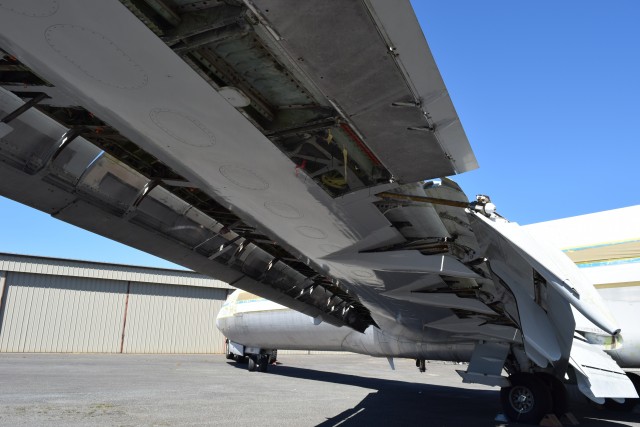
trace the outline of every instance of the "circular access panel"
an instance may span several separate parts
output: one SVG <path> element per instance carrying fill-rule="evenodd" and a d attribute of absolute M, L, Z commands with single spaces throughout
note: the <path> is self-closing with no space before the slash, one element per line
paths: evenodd
<path fill-rule="evenodd" d="M 225 87 L 221 87 L 217 92 L 226 99 L 233 107 L 240 108 L 249 106 L 251 103 L 250 99 L 244 94 L 241 90 L 234 87 L 227 86 Z"/>
<path fill-rule="evenodd" d="M 185 114 L 167 109 L 156 108 L 151 110 L 150 117 L 154 124 L 174 139 L 184 144 L 196 147 L 209 147 L 215 145 L 215 139 L 213 133 L 206 126 L 196 119 Z"/>
<path fill-rule="evenodd" d="M 60 24 L 49 27 L 45 32 L 46 41 L 51 48 L 72 64 L 80 71 L 91 78 L 106 85 L 122 89 L 137 89 L 146 85 L 148 81 L 148 76 L 142 68 L 118 46 L 106 37 L 99 33 L 87 28 L 75 25 Z"/>
<path fill-rule="evenodd" d="M 273 214 L 283 218 L 292 219 L 297 219 L 303 217 L 302 213 L 294 207 L 286 203 L 269 201 L 264 203 L 264 207 Z"/>
<path fill-rule="evenodd" d="M 54 15 L 58 11 L 59 5 L 58 1 L 54 0 L 0 0 L 0 8 L 23 16 L 38 18 L 39 17 L 46 17 Z"/>
<path fill-rule="evenodd" d="M 296 231 L 300 234 L 306 237 L 316 239 L 323 239 L 327 237 L 327 235 L 325 232 L 318 228 L 310 226 L 298 226 L 300 227 L 296 227 Z"/>
<path fill-rule="evenodd" d="M 342 248 L 336 245 L 330 244 L 322 244 L 318 246 L 319 249 L 328 254 L 330 254 L 338 251 L 342 249 Z"/>
<path fill-rule="evenodd" d="M 230 165 L 226 165 L 219 168 L 220 173 L 232 183 L 240 187 L 251 190 L 266 190 L 270 185 L 263 179 L 258 176 L 252 171 L 240 166 Z"/>

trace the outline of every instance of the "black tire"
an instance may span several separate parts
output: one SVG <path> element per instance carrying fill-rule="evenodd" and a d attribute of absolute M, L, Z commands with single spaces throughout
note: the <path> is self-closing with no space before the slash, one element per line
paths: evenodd
<path fill-rule="evenodd" d="M 257 370 L 258 364 L 256 363 L 256 359 L 254 355 L 248 357 L 248 371 L 253 372 Z"/>
<path fill-rule="evenodd" d="M 227 360 L 233 360 L 235 359 L 235 355 L 231 353 L 227 353 L 225 356 Z"/>
<path fill-rule="evenodd" d="M 263 354 L 265 355 L 262 355 L 258 356 L 258 371 L 261 372 L 267 372 L 268 368 L 269 360 L 269 355 Z"/>
<path fill-rule="evenodd" d="M 611 399 L 605 399 L 604 405 L 606 409 L 616 411 L 625 412 L 629 412 L 633 410 L 636 405 L 640 403 L 640 399 L 635 398 L 633 399 L 625 399 L 625 402 L 621 404 Z M 640 396 L 640 376 L 632 373 L 627 373 L 627 375 L 632 382 L 637 392 Z"/>
<path fill-rule="evenodd" d="M 552 412 L 559 418 L 569 412 L 569 396 L 565 385 L 561 380 L 554 376 L 549 374 L 542 373 L 538 375 L 546 384 L 551 390 L 552 408 Z"/>
<path fill-rule="evenodd" d="M 247 363 L 247 357 L 245 356 L 234 355 L 233 359 L 237 362 L 236 363 L 242 364 Z"/>
<path fill-rule="evenodd" d="M 527 423 L 538 424 L 542 418 L 552 410 L 551 389 L 546 385 L 544 381 L 537 376 L 529 373 L 518 373 L 510 376 L 511 386 L 501 388 L 501 401 L 505 415 L 511 420 Z"/>

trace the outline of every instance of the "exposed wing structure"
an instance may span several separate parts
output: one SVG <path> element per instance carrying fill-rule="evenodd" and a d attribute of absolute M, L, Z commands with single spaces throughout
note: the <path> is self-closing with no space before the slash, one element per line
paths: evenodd
<path fill-rule="evenodd" d="M 331 252 L 372 240 L 370 244 L 402 240 L 371 202 L 371 188 L 388 189 L 391 181 L 409 182 L 472 169 L 477 164 L 408 2 L 397 5 L 392 14 L 386 5 L 352 1 L 302 6 L 294 2 L 258 3 L 224 2 L 164 5 L 160 2 L 96 2 L 79 7 L 62 2 L 2 4 L 2 45 L 7 51 L 2 60 L 2 109 L 6 115 L 23 105 L 35 107 L 3 125 L 3 194 L 50 213 L 56 217 L 209 274 L 317 316 L 327 311 L 326 296 L 353 307 L 348 324 L 362 330 L 373 322 L 364 306 L 334 283 L 335 275 L 327 274 L 313 262 Z M 320 284 L 324 296 L 299 295 L 301 290 Z M 345 321 L 327 313 L 327 319 L 342 325 Z M 335 40 L 345 40 L 342 49 L 335 50 Z M 394 19 L 407 21 L 399 32 Z"/>
<path fill-rule="evenodd" d="M 481 340 L 498 344 L 481 347 L 489 358 L 493 351 L 515 370 L 548 369 L 560 376 L 567 368 L 573 335 L 572 305 L 609 333 L 618 328 L 605 321 L 606 309 L 575 296 L 590 294 L 587 288 L 574 289 L 521 241 L 510 240 L 508 230 L 483 202 L 473 207 L 455 183 L 443 178 L 441 185 L 421 182 L 478 167 L 459 120 L 409 3 L 377 0 L 304 2 L 271 0 L 195 2 L 179 1 L 116 0 L 16 2 L 0 3 L 0 46 L 4 51 L 0 71 L 0 193 L 66 221 L 201 272 L 333 324 L 364 331 L 373 325 L 385 333 L 424 344 L 424 352 L 410 357 L 418 357 L 443 344 L 469 349 Z"/>

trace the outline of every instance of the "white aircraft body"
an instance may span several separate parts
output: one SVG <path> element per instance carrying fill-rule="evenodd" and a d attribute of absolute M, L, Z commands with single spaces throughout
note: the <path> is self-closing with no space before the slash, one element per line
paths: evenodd
<path fill-rule="evenodd" d="M 199 271 L 330 324 L 368 336 L 394 355 L 419 358 L 471 358 L 464 380 L 503 386 L 505 411 L 511 418 L 535 422 L 547 412 L 566 409 L 550 397 L 559 395 L 569 364 L 574 366 L 580 388 L 594 400 L 636 398 L 636 390 L 619 365 L 604 352 L 602 341 L 618 349 L 627 335 L 592 284 L 563 254 L 499 216 L 487 196 L 470 203 L 458 186 L 444 177 L 440 186 L 423 182 L 477 168 L 475 157 L 408 1 L 360 0 L 338 1 L 242 0 L 195 2 L 180 0 L 9 0 L 0 2 L 0 121 L 0 194 L 46 212 L 59 219 Z"/>

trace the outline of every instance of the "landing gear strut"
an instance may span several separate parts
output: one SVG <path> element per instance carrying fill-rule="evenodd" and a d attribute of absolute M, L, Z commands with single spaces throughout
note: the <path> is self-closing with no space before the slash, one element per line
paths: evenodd
<path fill-rule="evenodd" d="M 425 360 L 426 359 L 416 359 L 416 367 L 418 367 L 419 371 L 419 372 L 423 373 L 426 371 Z"/>

